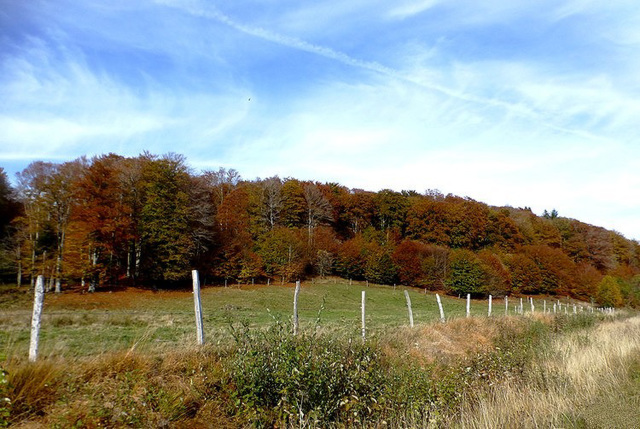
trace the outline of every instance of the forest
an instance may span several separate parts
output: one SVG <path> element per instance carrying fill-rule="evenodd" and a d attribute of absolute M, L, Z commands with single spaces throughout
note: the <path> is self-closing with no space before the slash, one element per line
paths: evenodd
<path fill-rule="evenodd" d="M 4 282 L 33 285 L 36 275 L 45 275 L 48 289 L 58 291 L 81 285 L 91 291 L 107 286 L 170 288 L 187 284 L 192 269 L 198 269 L 206 284 L 290 282 L 296 279 L 332 275 L 386 285 L 400 284 L 445 292 L 455 296 L 469 293 L 474 296 L 537 295 L 568 296 L 606 306 L 640 306 L 640 244 L 614 231 L 560 216 L 555 209 L 538 216 L 528 208 L 494 207 L 475 200 L 429 189 L 423 192 L 383 190 L 376 192 L 348 188 L 337 183 L 323 183 L 278 177 L 243 179 L 236 170 L 221 168 L 194 174 L 183 155 L 144 153 L 134 158 L 111 154 L 59 163 L 35 161 L 17 175 L 15 187 L 0 168 L 0 274 Z"/>

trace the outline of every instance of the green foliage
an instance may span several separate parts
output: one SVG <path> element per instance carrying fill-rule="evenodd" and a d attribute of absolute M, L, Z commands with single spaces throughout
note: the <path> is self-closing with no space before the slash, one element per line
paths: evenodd
<path fill-rule="evenodd" d="M 303 259 L 304 253 L 304 241 L 302 237 L 301 231 L 282 227 L 277 227 L 262 236 L 257 253 L 263 261 L 265 273 L 270 277 L 278 276 L 286 281 L 297 280 L 303 273 L 305 262 Z"/>
<path fill-rule="evenodd" d="M 389 253 L 385 248 L 376 245 L 372 245 L 367 253 L 365 269 L 365 278 L 368 280 L 378 284 L 394 284 L 396 277 L 396 267 Z"/>
<path fill-rule="evenodd" d="M 381 365 L 379 351 L 370 345 L 357 341 L 345 343 L 335 339 L 304 334 L 297 336 L 291 335 L 291 326 L 278 321 L 265 332 L 242 332 L 235 335 L 237 346 L 230 376 L 234 387 L 231 396 L 241 414 L 260 426 L 271 426 L 280 421 L 295 424 L 299 421 L 310 421 L 316 424 L 339 420 L 359 423 L 375 412 L 384 384 L 384 375 Z"/>
<path fill-rule="evenodd" d="M 619 282 L 614 276 L 605 276 L 598 285 L 596 296 L 596 302 L 603 307 L 618 307 L 622 305 L 623 299 Z"/>
<path fill-rule="evenodd" d="M 449 274 L 447 280 L 447 285 L 452 293 L 465 295 L 470 294 L 477 296 L 485 293 L 486 275 L 482 263 L 473 252 L 467 250 L 460 249 L 452 251 L 449 266 Z"/>
<path fill-rule="evenodd" d="M 143 249 L 143 261 L 147 271 L 153 280 L 176 280 L 186 277 L 190 271 L 190 258 L 193 251 L 189 228 L 190 222 L 189 214 L 190 202 L 188 191 L 190 183 L 183 158 L 178 157 L 174 158 L 169 157 L 158 160 L 148 161 L 143 175 L 145 182 L 145 201 L 141 211 L 141 220 L 140 224 Z"/>

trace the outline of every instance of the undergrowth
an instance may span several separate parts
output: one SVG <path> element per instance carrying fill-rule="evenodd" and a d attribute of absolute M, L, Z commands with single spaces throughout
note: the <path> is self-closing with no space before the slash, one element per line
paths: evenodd
<path fill-rule="evenodd" d="M 315 328 L 292 336 L 291 323 L 275 320 L 267 330 L 257 330 L 242 326 L 233 328 L 234 343 L 153 354 L 133 350 L 74 360 L 44 359 L 34 364 L 15 359 L 6 361 L 0 376 L 0 399 L 11 398 L 0 405 L 0 426 L 29 421 L 55 427 L 247 427 L 452 427 L 467 426 L 460 414 L 471 415 L 481 406 L 484 395 L 500 391 L 503 386 L 528 386 L 543 391 L 562 375 L 541 368 L 540 362 L 553 357 L 552 344 L 559 335 L 569 333 L 578 338 L 596 322 L 579 316 L 572 318 L 555 317 L 475 319 L 449 324 L 428 325 L 366 341 L 356 336 L 327 334 Z M 465 327 L 476 334 L 461 354 L 438 355 L 431 352 L 448 336 Z M 438 341 L 426 348 L 419 341 L 431 332 Z M 638 370 L 629 370 L 629 377 L 637 378 Z M 479 332 L 487 336 L 486 341 L 478 341 Z"/>

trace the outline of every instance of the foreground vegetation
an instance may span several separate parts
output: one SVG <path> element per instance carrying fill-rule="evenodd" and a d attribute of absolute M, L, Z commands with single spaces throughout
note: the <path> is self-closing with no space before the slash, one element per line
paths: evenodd
<path fill-rule="evenodd" d="M 614 318 L 591 313 L 486 317 L 486 302 L 474 302 L 474 318 L 453 318 L 442 324 L 427 304 L 433 296 L 412 294 L 418 325 L 411 330 L 407 325 L 402 291 L 379 287 L 367 288 L 371 311 L 372 335 L 363 343 L 356 328 L 359 308 L 351 309 L 352 294 L 357 296 L 362 287 L 328 283 L 302 288 L 301 301 L 303 323 L 300 335 L 293 337 L 288 317 L 293 292 L 290 288 L 204 289 L 203 298 L 210 342 L 203 347 L 194 347 L 192 297 L 186 292 L 126 292 L 47 295 L 42 359 L 30 365 L 17 333 L 28 330 L 28 326 L 12 327 L 11 320 L 29 309 L 29 294 L 6 293 L 2 295 L 3 313 L 3 355 L 0 365 L 6 372 L 7 384 L 0 384 L 0 397 L 11 400 L 0 405 L 0 424 L 21 424 L 33 427 L 241 427 L 245 426 L 326 427 L 639 427 L 637 411 L 640 400 L 640 317 L 621 313 Z M 457 300 L 448 299 L 444 307 L 453 308 Z M 71 348 L 69 341 L 75 337 L 78 344 Z"/>

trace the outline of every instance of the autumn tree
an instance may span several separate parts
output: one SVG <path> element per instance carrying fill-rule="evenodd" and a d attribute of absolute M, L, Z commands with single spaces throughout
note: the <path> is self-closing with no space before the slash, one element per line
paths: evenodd
<path fill-rule="evenodd" d="M 335 263 L 336 270 L 343 278 L 360 280 L 365 278 L 366 260 L 366 247 L 367 243 L 361 234 L 355 235 L 355 237 L 344 242 L 340 245 Z"/>
<path fill-rule="evenodd" d="M 216 255 L 213 261 L 213 274 L 225 280 L 249 276 L 258 276 L 259 269 L 255 267 L 255 262 L 259 259 L 251 254 L 252 248 L 252 238 L 250 232 L 249 201 L 249 193 L 245 186 L 240 186 L 230 192 L 218 208 L 215 219 L 218 236 Z"/>
<path fill-rule="evenodd" d="M 74 213 L 74 220 L 81 224 L 75 227 L 75 232 L 85 232 L 85 237 L 74 237 L 74 240 L 82 240 L 84 243 L 73 243 L 77 249 L 82 248 L 86 254 L 81 257 L 85 262 L 83 266 L 83 283 L 86 276 L 90 283 L 89 289 L 93 291 L 97 285 L 105 281 L 110 282 L 117 282 L 123 273 L 127 258 L 127 247 L 132 229 L 131 207 L 127 204 L 119 174 L 124 158 L 118 155 L 110 154 L 92 159 L 90 164 L 85 170 L 77 184 L 76 193 L 78 205 Z"/>
<path fill-rule="evenodd" d="M 305 199 L 303 186 L 301 182 L 295 179 L 288 178 L 284 180 L 282 188 L 282 209 L 280 213 L 281 225 L 291 228 L 297 228 L 307 225 L 307 203 Z"/>
<path fill-rule="evenodd" d="M 313 232 L 318 225 L 331 219 L 332 209 L 330 204 L 319 189 L 315 184 L 305 184 L 303 187 L 303 193 L 306 206 L 306 219 L 309 245 L 313 244 L 312 243 Z"/>
<path fill-rule="evenodd" d="M 403 240 L 396 248 L 391 256 L 394 263 L 397 268 L 398 278 L 401 284 L 413 286 L 426 286 L 427 280 L 427 274 L 425 268 L 426 263 L 431 253 L 428 245 L 418 241 L 412 240 Z"/>
<path fill-rule="evenodd" d="M 343 195 L 342 200 L 343 211 L 339 214 L 338 219 L 342 235 L 346 238 L 351 238 L 356 235 L 362 233 L 364 230 L 372 225 L 375 210 L 374 195 L 373 193 L 360 190 L 354 190 L 349 193 Z"/>
<path fill-rule="evenodd" d="M 281 180 L 277 175 L 258 182 L 259 196 L 259 215 L 262 221 L 267 227 L 267 229 L 272 230 L 278 224 L 283 206 L 283 195 L 282 191 L 283 185 Z"/>
<path fill-rule="evenodd" d="M 618 307 L 622 305 L 623 299 L 618 280 L 612 276 L 605 276 L 598 285 L 596 297 L 596 302 L 602 307 Z"/>
<path fill-rule="evenodd" d="M 406 237 L 412 239 L 443 246 L 448 246 L 450 242 L 451 227 L 449 207 L 445 201 L 437 201 L 426 198 L 419 199 L 413 199 L 407 213 L 407 218 Z"/>
<path fill-rule="evenodd" d="M 35 287 L 35 279 L 38 273 L 49 277 L 53 274 L 46 268 L 49 261 L 46 257 L 51 255 L 55 247 L 48 208 L 47 183 L 55 168 L 54 164 L 40 161 L 36 161 L 17 174 L 18 183 L 17 192 L 18 199 L 23 207 L 23 214 L 18 220 L 17 224 L 22 230 L 18 233 L 25 239 L 20 245 L 20 259 L 24 258 L 24 265 L 29 267 L 28 271 L 30 279 L 31 287 Z"/>

